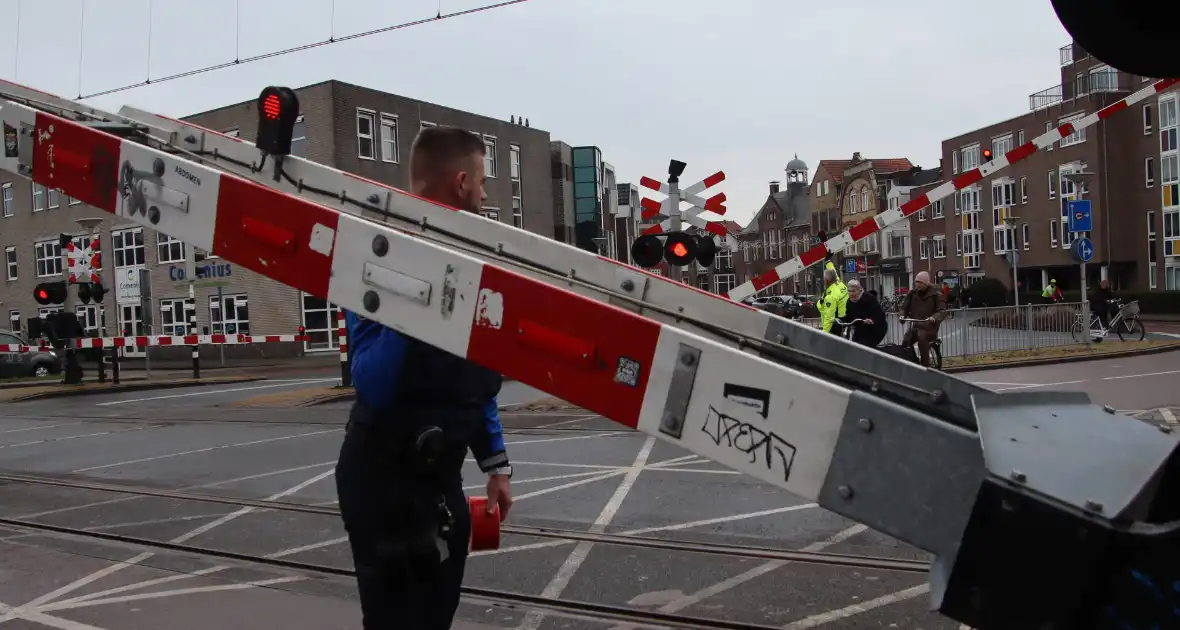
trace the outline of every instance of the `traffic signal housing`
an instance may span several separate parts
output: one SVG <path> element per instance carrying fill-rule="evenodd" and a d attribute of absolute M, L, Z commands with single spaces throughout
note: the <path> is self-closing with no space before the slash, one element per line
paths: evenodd
<path fill-rule="evenodd" d="M 34 297 L 36 302 L 41 305 L 62 304 L 65 302 L 67 295 L 67 287 L 64 281 L 40 283 L 34 288 Z"/>
<path fill-rule="evenodd" d="M 717 246 L 711 234 L 691 234 L 683 231 L 663 233 L 664 239 L 661 243 L 660 237 L 654 234 L 642 235 L 633 242 L 631 249 L 632 260 L 640 267 L 649 268 L 657 266 L 662 260 L 673 266 L 682 267 L 695 261 L 706 267 L 712 264 L 717 252 Z"/>
<path fill-rule="evenodd" d="M 78 298 L 83 304 L 92 302 L 98 304 L 102 303 L 106 290 L 101 283 L 85 283 L 77 285 Z"/>
<path fill-rule="evenodd" d="M 258 148 L 267 154 L 275 156 L 285 156 L 290 154 L 294 125 L 299 114 L 299 101 L 294 91 L 287 87 L 269 86 L 261 91 L 257 101 L 259 121 L 257 137 L 255 143 Z"/>
<path fill-rule="evenodd" d="M 983 162 L 990 162 L 993 158 L 993 152 L 989 149 L 984 149 L 982 152 L 982 158 Z"/>

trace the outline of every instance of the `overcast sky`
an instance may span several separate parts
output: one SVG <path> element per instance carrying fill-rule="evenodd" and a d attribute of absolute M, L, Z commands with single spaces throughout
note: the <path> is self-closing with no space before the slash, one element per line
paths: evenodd
<path fill-rule="evenodd" d="M 90 104 L 113 111 L 126 103 L 177 117 L 252 98 L 267 84 L 305 85 L 333 78 L 503 119 L 516 113 L 565 143 L 598 145 L 624 182 L 648 175 L 663 178 L 670 157 L 688 162 L 685 179 L 694 182 L 722 168 L 729 179 L 714 189 L 728 194 L 730 217 L 744 224 L 764 201 L 768 180 L 783 179 L 785 163 L 796 153 L 813 168 L 821 158 L 847 158 L 856 150 L 868 157 L 906 157 L 925 168 L 938 164 L 941 140 L 1027 111 L 1027 95 L 1059 83 L 1057 48 L 1070 42 L 1047 0 L 993 0 L 984 3 L 929 0 L 802 2 L 795 0 L 533 0 L 515 5 L 90 99 Z M 71 98 L 226 61 L 426 17 L 491 4 L 494 0 L 157 0 L 149 18 L 149 0 L 0 0 L 6 18 L 20 13 L 19 38 L 0 41 L 0 76 Z M 6 35 L 16 25 L 6 19 Z"/>

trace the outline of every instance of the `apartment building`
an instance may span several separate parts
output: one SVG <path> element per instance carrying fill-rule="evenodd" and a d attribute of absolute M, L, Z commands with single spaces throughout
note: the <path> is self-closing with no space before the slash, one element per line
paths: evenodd
<path fill-rule="evenodd" d="M 104 334 L 184 334 L 183 301 L 188 295 L 189 281 L 183 274 L 188 245 L 79 203 L 13 175 L 0 172 L 0 243 L 6 254 L 0 305 L 10 328 L 21 330 L 27 317 L 64 309 L 77 310 L 87 330 Z M 295 89 L 302 109 L 294 133 L 291 153 L 402 189 L 409 188 L 407 161 L 413 140 L 419 129 L 442 123 L 462 127 L 481 135 L 487 148 L 484 215 L 547 236 L 554 234 L 548 133 L 519 123 L 515 114 L 508 122 L 338 81 L 328 81 Z M 336 306 L 211 255 L 198 265 L 194 288 L 199 328 L 213 332 L 265 334 L 291 334 L 302 324 L 311 340 L 306 343 L 226 347 L 225 355 L 293 356 L 302 352 L 338 351 Z M 97 232 L 103 246 L 104 282 L 110 290 L 102 305 L 77 305 L 74 290 L 64 305 L 38 306 L 32 296 L 36 283 L 64 279 L 58 234 L 73 234 L 78 244 Z M 184 120 L 249 140 L 256 134 L 257 114 L 254 99 L 190 116 Z M 146 313 L 126 280 L 141 269 L 150 269 L 153 299 Z M 185 348 L 153 348 L 151 356 L 188 355 Z M 97 226 L 82 227 L 78 220 L 95 219 Z M 219 349 L 209 347 L 201 351 L 217 358 Z M 128 356 L 143 356 L 143 349 L 129 349 Z"/>
<path fill-rule="evenodd" d="M 736 273 L 743 283 L 806 251 L 811 245 L 812 214 L 810 204 L 808 166 L 796 156 L 786 165 L 786 187 L 781 189 L 779 181 L 770 181 L 767 197 L 762 206 L 748 224 L 737 235 L 740 251 L 736 266 Z M 803 272 L 765 289 L 760 295 L 776 295 L 808 293 L 815 289 L 808 282 L 809 272 Z"/>
<path fill-rule="evenodd" d="M 1065 289 L 1078 289 L 1082 280 L 1078 261 L 1070 249 L 1079 236 L 1090 237 L 1096 250 L 1087 270 L 1090 285 L 1107 278 L 1117 290 L 1180 289 L 1180 198 L 1178 194 L 1176 89 L 1171 89 L 1135 107 L 1135 111 L 1121 112 L 1073 134 L 945 200 L 939 218 L 929 213 L 930 226 L 913 243 L 916 264 L 969 283 L 983 277 L 996 277 L 1011 287 L 1014 264 L 1022 292 L 1038 292 L 1052 277 Z M 1059 49 L 1061 84 L 1030 95 L 1030 112 L 944 141 L 941 151 L 951 178 L 980 164 L 984 149 L 998 156 L 1059 125 L 1079 119 L 1146 86 L 1151 79 L 1116 71 L 1073 44 Z M 1094 231 L 1076 236 L 1068 230 L 1069 201 L 1090 200 Z"/>

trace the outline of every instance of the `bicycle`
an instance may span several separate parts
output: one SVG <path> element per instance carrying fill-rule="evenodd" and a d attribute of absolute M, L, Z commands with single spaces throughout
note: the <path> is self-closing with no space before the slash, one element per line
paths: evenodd
<path fill-rule="evenodd" d="M 943 356 L 941 350 L 941 345 L 942 341 L 941 337 L 937 337 L 930 343 L 931 357 L 931 368 L 937 370 L 942 370 Z M 914 349 L 912 345 L 907 345 L 898 344 L 902 350 L 904 357 L 912 362 L 920 364 L 920 358 L 918 354 Z M 916 323 L 929 321 L 925 319 L 917 319 L 905 317 L 899 317 L 899 323 Z"/>
<path fill-rule="evenodd" d="M 1116 298 L 1109 302 L 1119 307 L 1118 313 L 1112 317 L 1108 326 L 1104 326 L 1098 314 L 1091 312 L 1089 331 L 1092 339 L 1101 342 L 1112 330 L 1118 335 L 1121 341 L 1126 341 L 1125 333 L 1134 340 L 1143 340 L 1146 332 L 1144 327 L 1138 317 L 1140 311 L 1138 300 L 1123 304 L 1121 300 Z M 1076 344 L 1081 342 L 1083 325 L 1082 314 L 1080 310 L 1075 317 L 1071 329 L 1071 335 Z M 1133 338 L 1138 330 L 1138 339 Z"/>

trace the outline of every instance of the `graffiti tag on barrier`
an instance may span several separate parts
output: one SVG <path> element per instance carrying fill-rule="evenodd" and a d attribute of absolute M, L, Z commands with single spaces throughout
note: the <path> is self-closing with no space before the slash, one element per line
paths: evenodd
<path fill-rule="evenodd" d="M 701 430 L 719 446 L 725 446 L 749 455 L 751 464 L 756 464 L 760 457 L 769 471 L 781 467 L 784 483 L 789 479 L 797 448 L 774 433 L 765 431 L 749 423 L 725 414 L 710 406 Z"/>

